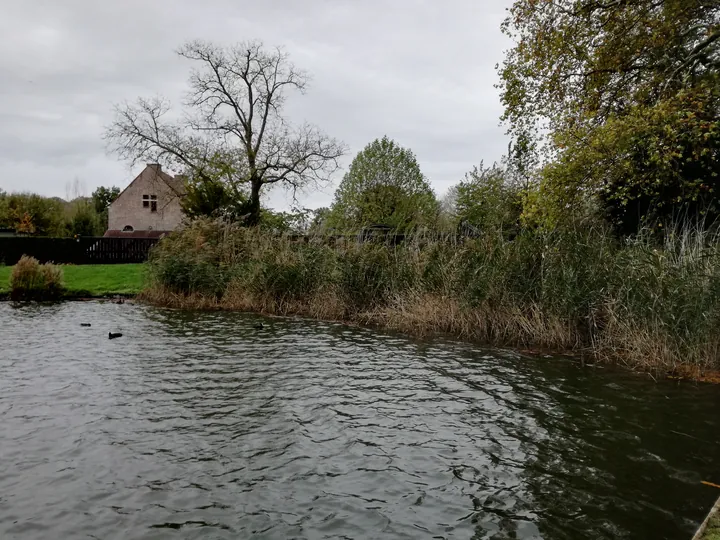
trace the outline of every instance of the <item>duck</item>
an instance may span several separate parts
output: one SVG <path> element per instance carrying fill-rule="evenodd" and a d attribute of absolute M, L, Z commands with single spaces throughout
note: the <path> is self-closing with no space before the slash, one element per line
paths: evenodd
<path fill-rule="evenodd" d="M 123 334 L 121 333 L 117 333 L 109 332 L 109 339 L 113 339 L 118 338 L 123 336 Z"/>
<path fill-rule="evenodd" d="M 80 323 L 80 326 L 83 327 L 91 327 L 91 323 Z"/>
<path fill-rule="evenodd" d="M 253 328 L 257 330 L 263 329 L 264 327 L 263 323 L 256 323 Z"/>

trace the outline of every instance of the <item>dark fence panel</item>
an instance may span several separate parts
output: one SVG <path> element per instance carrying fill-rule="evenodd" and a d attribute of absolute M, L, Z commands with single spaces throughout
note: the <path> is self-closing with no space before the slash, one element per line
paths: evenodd
<path fill-rule="evenodd" d="M 158 238 L 129 238 L 85 237 L 74 239 L 66 238 L 20 237 L 0 238 L 0 264 L 13 265 L 24 255 L 35 257 L 42 263 L 51 262 L 59 264 L 108 264 L 139 263 L 147 261 L 150 248 L 158 242 Z"/>

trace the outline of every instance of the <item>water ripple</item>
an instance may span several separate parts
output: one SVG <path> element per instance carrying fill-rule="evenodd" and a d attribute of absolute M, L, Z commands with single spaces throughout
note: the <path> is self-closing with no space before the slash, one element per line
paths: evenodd
<path fill-rule="evenodd" d="M 256 317 L 230 313 L 194 313 L 94 302 L 46 306 L 0 303 L 0 539 L 88 538 L 474 538 L 479 539 L 688 538 L 716 494 L 698 482 L 717 478 L 720 467 L 720 388 L 652 382 L 640 376 L 609 369 L 585 369 L 565 360 L 523 358 L 512 351 L 492 351 L 445 340 L 421 341 L 344 326 L 291 319 L 264 320 L 264 329 L 255 331 Z M 122 331 L 123 339 L 107 340 L 107 331 Z"/>

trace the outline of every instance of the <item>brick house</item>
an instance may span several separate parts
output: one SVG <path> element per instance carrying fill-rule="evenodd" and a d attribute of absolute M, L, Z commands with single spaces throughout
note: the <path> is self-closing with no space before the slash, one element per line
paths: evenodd
<path fill-rule="evenodd" d="M 184 217 L 180 203 L 184 190 L 184 178 L 179 175 L 174 177 L 163 171 L 159 164 L 148 164 L 144 170 L 125 188 L 110 206 L 108 212 L 108 229 L 104 236 L 125 237 L 158 237 L 176 229 L 180 226 Z"/>

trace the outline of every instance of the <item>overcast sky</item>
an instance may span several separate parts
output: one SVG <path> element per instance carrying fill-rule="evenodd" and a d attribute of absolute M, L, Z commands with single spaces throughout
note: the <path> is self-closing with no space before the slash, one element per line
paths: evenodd
<path fill-rule="evenodd" d="M 223 44 L 258 38 L 267 44 L 284 46 L 297 66 L 308 71 L 313 77 L 307 94 L 290 100 L 287 109 L 292 121 L 310 121 L 351 147 L 345 165 L 370 141 L 385 134 L 414 151 L 424 172 L 439 196 L 476 163 L 497 161 L 505 151 L 508 143 L 498 119 L 501 111 L 494 67 L 509 44 L 498 29 L 511 0 L 266 0 L 262 1 L 232 0 L 0 0 L 0 188 L 9 191 L 31 191 L 50 196 L 67 197 L 69 184 L 78 179 L 88 195 L 99 185 L 125 187 L 139 171 L 106 152 L 101 135 L 113 116 L 113 104 L 162 93 L 178 105 L 185 87 L 189 64 L 175 55 L 174 50 L 185 40 L 200 38 Z M 302 198 L 301 203 L 311 208 L 330 204 L 333 192 L 333 188 Z M 268 205 L 287 209 L 289 196 L 274 192 Z"/>

